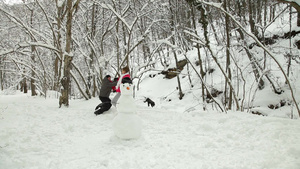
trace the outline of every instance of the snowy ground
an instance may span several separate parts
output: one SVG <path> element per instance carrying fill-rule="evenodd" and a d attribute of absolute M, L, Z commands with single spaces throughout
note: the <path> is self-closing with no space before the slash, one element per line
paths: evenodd
<path fill-rule="evenodd" d="M 157 100 L 155 108 L 149 108 L 145 104 L 138 100 L 138 115 L 143 119 L 143 130 L 142 137 L 137 140 L 121 140 L 114 136 L 112 128 L 112 121 L 116 113 L 116 108 L 111 109 L 108 113 L 98 116 L 93 115 L 93 108 L 100 102 L 96 98 L 90 101 L 78 100 L 72 100 L 69 108 L 58 108 L 58 100 L 27 96 L 23 94 L 5 95 L 0 95 L 0 169 L 7 169 L 107 169 L 196 169 L 207 169 L 211 168 L 222 169 L 299 169 L 300 163 L 300 121 L 286 118 L 258 116 L 240 112 L 229 112 L 228 114 L 215 112 L 202 112 L 198 110 L 184 111 L 163 105 Z"/>

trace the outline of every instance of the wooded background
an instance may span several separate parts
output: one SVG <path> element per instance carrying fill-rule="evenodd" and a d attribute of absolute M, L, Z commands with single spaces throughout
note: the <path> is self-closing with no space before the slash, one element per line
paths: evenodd
<path fill-rule="evenodd" d="M 26 91 L 30 89 L 32 97 L 38 94 L 46 96 L 48 91 L 52 90 L 60 92 L 59 105 L 69 105 L 69 97 L 89 99 L 93 97 L 97 97 L 102 78 L 107 74 L 112 74 L 117 77 L 120 69 L 125 66 L 129 66 L 131 75 L 135 79 L 139 79 L 147 71 L 162 71 L 155 68 L 156 63 L 161 64 L 167 72 L 173 72 L 177 78 L 179 95 L 180 100 L 184 97 L 179 77 L 180 67 L 178 63 L 173 70 L 167 70 L 171 61 L 180 62 L 177 56 L 185 56 L 191 50 L 197 50 L 198 56 L 197 66 L 196 68 L 186 56 L 185 61 L 197 74 L 202 83 L 193 85 L 201 86 L 203 103 L 218 93 L 224 93 L 224 103 L 227 109 L 243 110 L 243 99 L 237 98 L 239 90 L 248 84 L 253 83 L 245 80 L 242 72 L 243 66 L 237 60 L 237 51 L 244 56 L 243 60 L 247 60 L 258 89 L 262 90 L 266 84 L 271 84 L 274 92 L 280 94 L 283 90 L 276 80 L 268 70 L 268 65 L 272 62 L 276 63 L 291 91 L 292 100 L 296 103 L 292 86 L 289 79 L 291 62 L 300 63 L 299 55 L 300 43 L 299 35 L 300 19 L 300 7 L 297 1 L 271 0 L 212 0 L 208 1 L 194 0 L 113 0 L 109 1 L 101 0 L 35 0 L 29 1 L 25 0 L 19 4 L 9 5 L 0 0 L 0 84 L 1 90 L 9 89 Z M 213 70 L 209 65 L 209 59 L 213 60 L 216 67 L 226 79 L 222 89 L 216 90 L 205 82 L 205 75 Z M 289 27 L 281 32 L 272 33 L 266 30 L 274 24 L 276 20 L 280 20 L 280 27 Z M 283 40 L 289 40 L 289 43 L 274 55 L 274 50 L 270 46 Z M 258 54 L 251 50 L 256 47 L 261 48 L 262 53 Z M 284 58 L 284 63 L 276 59 L 281 54 Z M 241 81 L 240 85 L 235 85 L 237 81 Z M 282 68 L 281 64 L 288 65 Z M 219 53 L 225 54 L 221 57 Z"/>

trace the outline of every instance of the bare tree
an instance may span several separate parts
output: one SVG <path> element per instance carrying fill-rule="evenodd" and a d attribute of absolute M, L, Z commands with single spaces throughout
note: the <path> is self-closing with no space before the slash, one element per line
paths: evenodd
<path fill-rule="evenodd" d="M 287 3 L 294 7 L 296 9 L 297 13 L 297 26 L 300 26 L 300 6 L 296 1 L 282 0 L 277 0 L 278 2 Z"/>
<path fill-rule="evenodd" d="M 205 74 L 203 66 L 203 60 L 202 62 L 200 47 L 201 47 L 199 43 L 196 43 L 196 47 L 197 51 L 198 59 L 200 70 L 199 69 L 200 74 L 199 75 L 202 80 L 201 81 L 202 100 L 204 104 L 205 102 L 205 94 L 206 96 L 205 91 L 206 87 L 204 83 L 204 78 Z M 191 14 L 191 18 L 194 31 L 195 35 L 199 36 L 197 29 L 196 20 L 196 13 L 195 8 L 190 2 Z M 205 106 L 203 106 L 204 111 L 205 110 Z"/>
<path fill-rule="evenodd" d="M 224 92 L 225 98 L 225 104 L 229 103 L 228 104 L 228 109 L 231 110 L 233 98 L 232 100 L 233 91 L 232 88 L 229 88 L 228 98 L 228 102 L 227 99 L 227 80 L 228 80 L 232 81 L 232 77 L 230 65 L 231 65 L 230 50 L 230 46 L 231 41 L 230 36 L 231 32 L 230 27 L 230 21 L 228 16 L 226 14 L 225 19 L 225 23 L 226 41 L 226 71 L 228 78 L 226 78 L 225 89 L 225 94 Z M 224 10 L 229 11 L 226 9 L 230 7 L 230 1 L 224 0 L 224 5 L 223 3 L 224 9 Z"/>
<path fill-rule="evenodd" d="M 170 23 L 171 29 L 174 34 L 171 38 L 171 44 L 176 46 L 177 44 L 176 45 L 175 35 L 179 33 L 177 29 L 178 9 L 179 6 L 178 5 L 179 2 L 177 0 L 173 3 L 169 0 L 170 12 L 171 17 L 170 18 Z M 177 79 L 179 95 L 179 99 L 181 100 L 183 98 L 184 94 L 182 91 L 181 82 L 179 77 L 179 73 L 177 73 Z M 172 49 L 176 65 L 176 69 L 179 70 L 178 64 L 178 60 L 176 50 Z"/>
<path fill-rule="evenodd" d="M 71 72 L 73 55 L 71 47 L 72 39 L 72 25 L 73 13 L 76 8 L 77 8 L 80 1 L 81 0 L 78 0 L 73 4 L 72 0 L 67 0 L 66 3 L 66 10 L 65 12 L 67 13 L 66 28 L 66 42 L 65 51 L 63 55 L 63 75 L 61 80 L 60 81 L 62 85 L 62 89 L 61 92 L 62 94 L 59 99 L 59 106 L 60 108 L 63 103 L 65 106 L 69 106 L 70 83 L 71 76 Z"/>
<path fill-rule="evenodd" d="M 31 76 L 30 82 L 31 90 L 31 94 L 32 96 L 36 96 L 37 94 L 36 92 L 35 79 L 34 79 L 36 75 L 35 76 L 35 71 L 32 71 Z M 36 56 L 35 55 L 36 49 L 34 45 L 32 45 L 31 48 L 31 60 L 32 68 L 35 69 L 36 60 Z M 34 12 L 33 8 L 30 8 L 30 7 L 26 5 L 27 7 L 30 11 L 30 23 L 32 29 L 33 27 Z M 32 36 L 31 39 L 32 41 L 36 41 L 35 40 Z"/>

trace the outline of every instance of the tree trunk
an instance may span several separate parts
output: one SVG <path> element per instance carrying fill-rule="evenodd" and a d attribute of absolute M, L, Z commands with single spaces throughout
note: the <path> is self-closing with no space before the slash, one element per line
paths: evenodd
<path fill-rule="evenodd" d="M 71 50 L 72 30 L 72 0 L 67 0 L 67 9 L 66 7 L 67 13 L 66 32 L 66 45 L 64 57 L 63 62 L 64 67 L 63 68 L 63 78 L 61 79 L 62 89 L 62 95 L 60 96 L 59 103 L 60 108 L 63 103 L 65 106 L 69 106 L 69 97 L 68 97 L 70 93 L 70 81 L 71 73 L 70 75 L 72 60 Z"/>
<path fill-rule="evenodd" d="M 287 77 L 289 77 L 291 64 L 292 56 L 292 50 L 291 52 L 292 48 L 292 40 L 291 42 L 292 38 L 291 35 L 290 35 L 289 40 L 289 45 L 290 49 L 288 54 L 287 55 L 288 59 L 287 66 Z M 290 24 L 289 22 L 290 27 L 289 34 L 290 34 L 291 34 L 292 28 L 292 23 L 291 25 L 292 17 L 292 13 L 291 15 L 292 11 L 292 7 L 290 5 L 290 13 L 289 20 Z"/>
<path fill-rule="evenodd" d="M 121 57 L 120 46 L 119 41 L 120 41 L 119 37 L 118 33 L 119 35 L 119 22 L 120 22 L 118 18 L 116 25 L 116 37 L 115 35 L 116 39 L 116 48 L 117 52 L 116 50 L 117 56 L 117 70 L 116 74 L 118 75 L 119 74 L 118 71 L 119 73 L 120 63 L 120 55 Z"/>
<path fill-rule="evenodd" d="M 34 77 L 36 76 L 35 71 L 35 65 L 34 67 L 35 61 L 35 55 L 36 54 L 32 53 L 31 57 L 32 61 L 31 59 L 32 63 L 32 68 L 33 70 L 31 72 L 30 87 L 31 85 L 31 96 L 36 96 L 37 94 L 36 90 L 35 81 Z M 36 51 L 34 50 L 36 49 L 32 49 L 32 52 Z M 33 45 L 32 48 L 35 48 Z"/>
<path fill-rule="evenodd" d="M 231 110 L 232 104 L 232 88 L 229 88 L 228 99 L 229 99 L 227 102 L 227 84 L 228 84 L 227 80 L 232 80 L 232 77 L 230 65 L 231 64 L 230 57 L 230 50 L 229 52 L 230 44 L 230 21 L 228 15 L 225 16 L 225 21 L 226 37 L 227 41 L 226 46 L 226 70 L 228 77 L 228 79 L 226 79 L 225 86 L 225 104 L 226 106 L 228 102 L 228 109 Z M 224 8 L 226 12 L 227 10 L 227 0 L 225 0 L 224 3 Z M 229 4 L 228 4 L 229 6 L 231 5 Z"/>
<path fill-rule="evenodd" d="M 258 32 L 255 26 L 254 16 L 254 12 L 253 11 L 254 5 L 255 3 L 251 1 L 253 0 L 248 0 L 249 14 L 249 22 L 251 31 L 257 38 Z"/>
<path fill-rule="evenodd" d="M 200 69 L 200 73 L 201 79 L 204 79 L 205 74 L 204 71 L 203 66 L 203 62 L 201 58 L 200 47 L 201 46 L 197 43 L 196 45 L 198 58 Z M 194 7 L 191 5 L 190 4 L 191 10 L 191 15 L 192 19 L 193 27 L 195 31 L 195 34 L 198 35 L 196 22 L 195 13 Z M 205 85 L 203 81 L 200 81 L 203 83 L 201 83 L 202 99 L 203 103 L 205 103 Z M 204 111 L 206 109 L 204 105 L 203 108 Z"/>
<path fill-rule="evenodd" d="M 27 93 L 28 92 L 27 81 L 27 80 L 24 74 L 25 74 L 25 69 L 24 67 L 22 78 L 23 76 L 23 80 L 21 82 L 21 89 L 20 87 L 21 91 L 22 92 Z"/>
<path fill-rule="evenodd" d="M 4 71 L 3 73 L 2 69 L 0 69 L 0 90 L 3 91 L 4 89 Z M 0 64 L 1 66 L 2 64 L 1 61 L 2 62 L 0 58 Z M 3 62 L 3 66 L 4 68 L 4 64 Z"/>
<path fill-rule="evenodd" d="M 60 52 L 56 53 L 55 52 L 56 57 L 54 63 L 54 84 L 53 89 L 57 91 L 59 90 L 61 74 L 61 68 L 63 63 L 62 62 L 63 57 L 62 46 L 62 34 L 61 36 L 63 13 L 63 8 L 65 7 L 59 6 L 61 7 L 57 6 L 57 15 L 56 20 L 57 28 L 56 33 L 57 31 L 57 36 L 54 31 L 53 34 L 53 39 L 57 40 L 55 42 L 54 40 L 54 45 L 58 50 Z M 56 5 L 58 3 L 57 0 L 56 1 Z"/>
<path fill-rule="evenodd" d="M 35 65 L 36 63 L 35 58 L 35 54 L 36 50 L 35 46 L 32 45 L 31 48 L 31 60 L 32 66 L 31 77 L 30 81 L 31 91 L 31 96 L 36 96 L 37 94 L 36 92 L 35 79 L 34 79 L 36 75 L 35 72 Z M 31 28 L 33 28 L 33 10 L 31 10 L 31 18 L 30 16 L 31 22 L 30 20 L 31 24 L 30 22 L 31 25 Z M 34 38 L 31 38 L 32 41 L 34 41 Z"/>
<path fill-rule="evenodd" d="M 170 12 L 171 17 L 170 24 L 172 30 L 174 30 L 175 34 L 177 33 L 176 30 L 176 23 L 175 25 L 176 21 L 174 15 L 177 16 L 178 16 L 177 13 L 176 13 L 171 9 L 173 9 L 172 5 L 171 0 L 169 0 Z M 184 95 L 182 91 L 181 84 L 179 76 L 179 72 L 177 75 L 178 88 L 179 92 L 179 97 L 180 101 L 182 99 Z M 178 61 L 176 51 L 173 49 L 172 48 L 174 57 L 176 63 L 176 67 L 178 71 Z M 176 37 L 172 36 L 171 41 L 172 44 L 175 45 L 176 45 L 175 38 Z M 174 6 L 176 6 L 175 9 L 177 9 L 177 4 Z M 176 3 L 179 1 L 176 0 L 175 4 Z"/>
<path fill-rule="evenodd" d="M 94 89 L 97 89 L 95 85 L 97 84 L 95 83 L 94 83 L 96 78 L 95 75 L 95 68 L 94 64 L 95 60 L 95 52 L 92 46 L 91 47 L 91 52 L 89 56 L 90 56 L 89 67 L 89 75 L 88 80 L 90 85 L 89 86 L 86 90 L 86 93 L 90 99 L 91 97 L 90 91 L 92 82 L 91 81 L 93 80 L 92 96 L 95 97 L 96 95 L 96 90 Z M 91 30 L 90 34 L 90 38 L 93 42 L 94 41 L 96 32 L 96 19 L 97 7 L 95 3 L 93 4 L 92 15 Z M 93 72 L 90 72 L 91 71 Z"/>
<path fill-rule="evenodd" d="M 297 26 L 300 27 L 300 11 L 297 11 Z"/>

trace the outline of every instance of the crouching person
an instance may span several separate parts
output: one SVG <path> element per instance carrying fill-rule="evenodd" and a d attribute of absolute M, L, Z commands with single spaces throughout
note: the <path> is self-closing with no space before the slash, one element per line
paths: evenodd
<path fill-rule="evenodd" d="M 106 75 L 102 82 L 101 88 L 100 91 L 99 99 L 100 99 L 102 103 L 97 106 L 94 113 L 96 115 L 102 114 L 103 112 L 108 111 L 111 107 L 112 106 L 111 101 L 109 97 L 111 92 L 114 87 L 115 86 L 117 85 L 117 81 L 111 81 L 111 77 L 110 75 Z"/>

